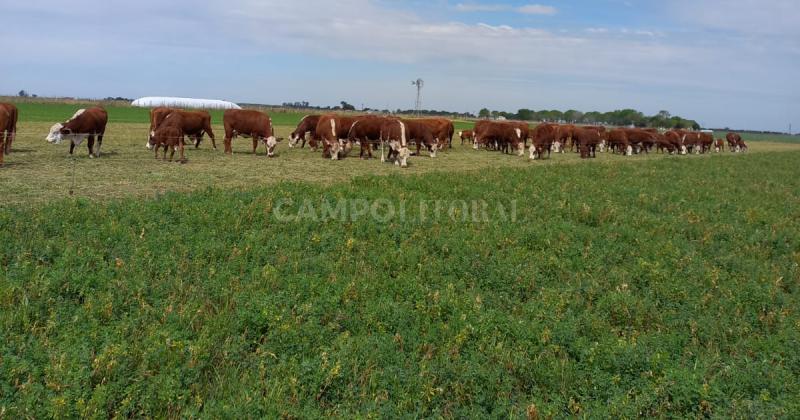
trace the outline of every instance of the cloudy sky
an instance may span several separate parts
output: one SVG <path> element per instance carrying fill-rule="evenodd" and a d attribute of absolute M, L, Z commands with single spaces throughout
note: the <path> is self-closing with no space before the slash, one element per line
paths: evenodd
<path fill-rule="evenodd" d="M 410 80 L 420 77 L 426 81 L 422 106 L 429 108 L 476 112 L 482 107 L 510 111 L 521 108 L 599 110 L 635 108 L 652 115 L 662 109 L 700 121 L 703 126 L 787 130 L 790 123 L 800 129 L 800 4 L 795 0 L 556 0 L 539 2 L 340 0 L 255 0 L 195 1 L 39 0 L 20 2 L 0 0 L 3 23 L 0 27 L 0 44 L 3 60 L 0 93 L 14 93 L 23 88 L 36 94 L 90 97 L 162 95 L 204 97 L 244 102 L 273 103 L 305 101 L 320 105 L 335 105 L 342 100 L 374 108 L 412 108 L 416 94 Z"/>

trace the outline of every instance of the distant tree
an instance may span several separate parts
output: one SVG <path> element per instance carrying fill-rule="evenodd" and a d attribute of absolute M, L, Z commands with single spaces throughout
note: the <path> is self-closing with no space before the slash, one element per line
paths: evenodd
<path fill-rule="evenodd" d="M 526 121 L 530 121 L 534 119 L 534 113 L 532 110 L 528 109 L 519 109 L 516 114 L 514 118 L 519 120 Z"/>
<path fill-rule="evenodd" d="M 22 90 L 20 90 L 18 94 L 19 97 L 29 97 L 28 91 L 27 93 L 24 89 Z"/>
<path fill-rule="evenodd" d="M 341 104 L 341 108 L 342 110 L 351 111 L 355 111 L 356 108 L 352 105 L 348 103 L 345 101 L 341 101 L 340 104 Z"/>
<path fill-rule="evenodd" d="M 575 110 L 569 110 L 565 112 L 564 111 L 563 117 L 566 122 L 571 123 L 575 123 L 579 122 L 582 118 L 583 117 L 583 113 L 579 111 Z"/>
<path fill-rule="evenodd" d="M 480 110 L 478 115 L 480 119 L 481 118 L 488 118 L 491 116 L 491 112 L 486 108 L 484 108 Z"/>

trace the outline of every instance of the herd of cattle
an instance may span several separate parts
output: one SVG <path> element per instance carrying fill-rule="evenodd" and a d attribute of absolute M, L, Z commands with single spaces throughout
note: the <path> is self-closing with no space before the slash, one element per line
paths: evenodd
<path fill-rule="evenodd" d="M 627 155 L 657 151 L 673 154 L 706 153 L 713 149 L 717 152 L 724 151 L 725 141 L 713 138 L 710 133 L 681 130 L 661 131 L 654 129 L 626 128 L 607 128 L 603 126 L 583 126 L 544 123 L 532 128 L 523 122 L 481 120 L 475 124 L 474 129 L 458 132 L 462 145 L 468 141 L 476 149 L 483 148 L 522 155 L 528 147 L 530 159 L 538 159 L 551 153 L 578 152 L 582 158 L 596 157 L 596 151 L 606 151 Z M 315 152 L 321 147 L 323 158 L 337 160 L 347 156 L 355 145 L 360 145 L 360 158 L 368 159 L 380 147 L 381 161 L 389 160 L 406 168 L 413 144 L 419 157 L 423 145 L 433 158 L 440 149 L 451 148 L 455 132 L 453 122 L 444 118 L 408 119 L 373 115 L 349 116 L 327 114 L 305 116 L 290 135 L 288 147 L 305 147 L 306 141 Z M 172 160 L 177 150 L 183 162 L 187 136 L 197 149 L 204 135 L 208 135 L 215 150 L 216 143 L 211 124 L 211 115 L 205 111 L 189 111 L 160 107 L 151 110 L 148 149 L 153 149 L 157 160 L 159 151 L 163 149 L 162 158 Z M 67 121 L 52 126 L 45 140 L 58 144 L 67 138 L 70 142 L 70 155 L 86 138 L 90 157 L 99 157 L 108 118 L 107 113 L 102 107 L 80 109 Z M 255 155 L 260 141 L 264 144 L 268 156 L 272 157 L 280 139 L 275 136 L 271 118 L 266 113 L 253 110 L 226 110 L 223 116 L 225 153 L 232 154 L 232 139 L 239 136 L 252 138 L 252 150 Z M 13 104 L 0 103 L 0 165 L 10 150 L 15 137 L 18 112 Z M 739 134 L 730 133 L 725 137 L 731 152 L 747 151 L 747 146 Z"/>

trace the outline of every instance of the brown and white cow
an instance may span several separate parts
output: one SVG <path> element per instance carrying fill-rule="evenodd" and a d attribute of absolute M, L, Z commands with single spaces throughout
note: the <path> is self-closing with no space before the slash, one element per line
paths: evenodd
<path fill-rule="evenodd" d="M 462 139 L 461 140 L 463 146 L 466 140 L 467 141 L 471 143 L 474 141 L 474 134 L 473 130 L 463 130 L 458 132 L 458 136 Z"/>
<path fill-rule="evenodd" d="M 608 139 L 608 147 L 612 153 L 621 153 L 627 156 L 631 156 L 633 153 L 633 148 L 628 138 L 628 133 L 625 129 L 617 128 L 609 131 L 607 135 Z"/>
<path fill-rule="evenodd" d="M 305 148 L 307 134 L 309 139 L 309 144 L 312 150 L 316 151 L 320 139 L 316 131 L 320 116 L 321 115 L 307 115 L 301 119 L 296 128 L 290 135 L 289 142 L 289 147 L 292 148 L 296 146 L 298 142 L 302 141 L 300 148 Z"/>
<path fill-rule="evenodd" d="M 348 154 L 352 148 L 353 144 L 347 141 L 348 136 L 351 126 L 360 118 L 356 117 L 342 116 L 334 114 L 328 114 L 320 117 L 316 130 L 323 143 L 323 157 L 338 160 Z"/>
<path fill-rule="evenodd" d="M 590 158 L 596 158 L 596 153 L 597 147 L 602 143 L 602 135 L 600 131 L 595 129 L 589 129 L 576 127 L 573 131 L 572 135 L 573 143 L 577 146 L 581 159 Z"/>
<path fill-rule="evenodd" d="M 166 160 L 166 155 L 168 148 L 170 151 L 169 161 L 172 161 L 176 150 L 180 150 L 179 161 L 182 162 L 185 160 L 184 152 L 185 146 L 183 126 L 185 126 L 184 115 L 178 112 L 172 112 L 163 119 L 150 137 L 148 144 L 148 148 L 154 149 L 155 157 L 157 160 L 159 148 L 163 147 L 163 160 Z"/>
<path fill-rule="evenodd" d="M 714 142 L 715 148 L 715 152 L 718 153 L 723 152 L 724 150 L 725 141 L 724 140 L 720 138 L 716 138 Z"/>
<path fill-rule="evenodd" d="M 16 135 L 16 128 L 18 116 L 18 111 L 15 105 L 8 103 L 0 103 L 0 165 L 3 165 L 4 154 L 10 154 L 12 145 Z"/>
<path fill-rule="evenodd" d="M 524 153 L 525 142 L 526 138 L 523 129 L 516 124 L 506 122 L 494 121 L 489 121 L 484 124 L 476 125 L 477 129 L 473 148 L 478 150 L 482 144 L 489 148 L 493 146 L 497 149 L 506 153 L 516 153 L 521 157 Z"/>
<path fill-rule="evenodd" d="M 553 125 L 556 129 L 555 135 L 555 139 L 553 143 L 553 151 L 556 153 L 564 153 L 564 149 L 568 146 L 572 152 L 575 147 L 575 143 L 573 140 L 574 133 L 577 127 L 571 124 L 566 124 L 562 125 Z"/>
<path fill-rule="evenodd" d="M 658 130 L 653 129 L 629 128 L 625 128 L 628 142 L 632 149 L 638 154 L 642 152 L 648 153 L 649 151 L 654 145 L 656 141 L 655 135 Z"/>
<path fill-rule="evenodd" d="M 273 157 L 275 149 L 279 140 L 275 137 L 271 119 L 266 113 L 254 110 L 247 110 L 229 109 L 224 112 L 223 117 L 223 123 L 225 131 L 224 148 L 225 154 L 232 154 L 232 139 L 238 136 L 248 137 L 252 138 L 252 152 L 255 156 L 257 150 L 258 142 L 262 141 L 265 145 L 268 157 Z"/>
<path fill-rule="evenodd" d="M 676 152 L 682 155 L 686 155 L 688 153 L 688 149 L 684 142 L 685 136 L 687 132 L 683 130 L 670 130 L 664 134 L 666 141 L 671 144 L 675 148 Z"/>
<path fill-rule="evenodd" d="M 184 135 L 194 139 L 195 148 L 199 148 L 203 135 L 207 133 L 211 140 L 213 148 L 216 149 L 215 138 L 211 125 L 211 116 L 209 112 L 201 110 L 197 111 L 188 111 L 161 107 L 151 110 L 151 136 L 153 136 L 156 130 L 168 116 L 174 113 L 181 114 L 182 130 Z"/>
<path fill-rule="evenodd" d="M 731 133 L 726 134 L 726 138 L 729 146 L 729 150 L 735 153 L 742 152 L 747 150 L 747 146 L 740 135 L 737 133 Z"/>
<path fill-rule="evenodd" d="M 381 161 L 384 162 L 386 158 L 390 160 L 394 159 L 395 164 L 402 167 L 407 167 L 410 155 L 409 144 L 410 144 L 409 137 L 410 133 L 406 123 L 398 119 L 393 120 L 389 119 L 381 126 L 381 143 L 389 146 L 389 152 L 385 159 L 382 151 L 381 154 Z"/>
<path fill-rule="evenodd" d="M 381 127 L 392 118 L 371 115 L 360 118 L 352 124 L 347 136 L 347 140 L 349 144 L 355 144 L 357 141 L 360 145 L 360 158 L 365 159 L 372 158 L 372 149 L 378 145 L 381 141 Z M 365 151 L 367 155 L 365 158 Z"/>
<path fill-rule="evenodd" d="M 432 133 L 436 141 L 438 150 L 441 150 L 448 146 L 452 149 L 452 138 L 455 132 L 454 125 L 449 119 L 443 118 L 421 118 L 415 120 L 424 123 L 429 126 Z M 417 154 L 419 154 L 420 148 L 419 144 L 417 147 Z"/>
<path fill-rule="evenodd" d="M 88 148 L 90 157 L 99 157 L 102 143 L 108 119 L 107 113 L 103 108 L 97 107 L 78 110 L 70 119 L 63 123 L 58 123 L 52 126 L 46 140 L 51 143 L 58 144 L 66 138 L 70 140 L 70 154 L 73 154 L 74 148 L 88 138 Z M 96 150 L 94 149 L 95 137 L 97 137 L 98 144 Z"/>
<path fill-rule="evenodd" d="M 420 156 L 421 147 L 424 145 L 429 152 L 431 158 L 435 158 L 437 152 L 440 148 L 441 142 L 436 136 L 434 128 L 441 128 L 440 126 L 436 126 L 429 121 L 426 121 L 418 119 L 402 119 L 407 129 L 407 139 L 415 143 L 416 145 L 416 155 Z M 443 133 L 439 130 L 439 134 Z"/>
<path fill-rule="evenodd" d="M 558 134 L 558 128 L 556 124 L 543 123 L 535 127 L 530 133 L 531 145 L 529 149 L 529 159 L 534 160 L 538 158 L 543 159 L 543 154 L 546 150 L 549 157 Z"/>

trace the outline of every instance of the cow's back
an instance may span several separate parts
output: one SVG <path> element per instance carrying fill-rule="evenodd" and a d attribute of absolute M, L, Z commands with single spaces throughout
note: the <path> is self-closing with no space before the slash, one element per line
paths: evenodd
<path fill-rule="evenodd" d="M 235 131 L 240 134 L 253 135 L 268 137 L 272 135 L 271 118 L 265 113 L 254 110 L 244 110 L 228 109 L 223 115 L 223 123 L 228 137 L 230 131 Z"/>
<path fill-rule="evenodd" d="M 100 107 L 87 108 L 87 109 L 64 124 L 64 129 L 69 129 L 73 133 L 104 133 L 107 124 L 108 118 L 106 110 Z"/>

